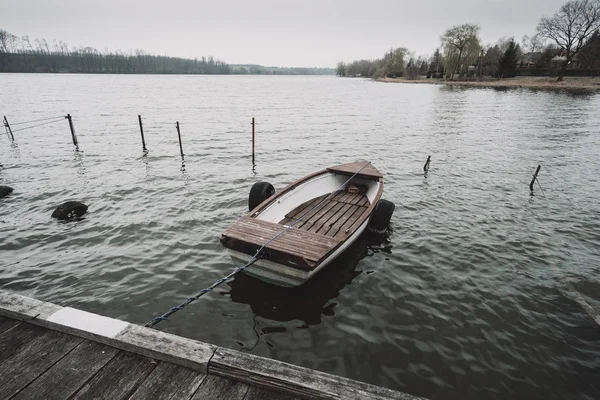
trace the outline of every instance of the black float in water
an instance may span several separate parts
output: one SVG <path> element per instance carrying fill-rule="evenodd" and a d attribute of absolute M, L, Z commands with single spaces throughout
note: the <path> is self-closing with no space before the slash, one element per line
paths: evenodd
<path fill-rule="evenodd" d="M 268 182 L 255 182 L 251 188 L 248 201 L 249 207 L 249 211 L 251 211 L 264 201 L 275 194 L 275 190 L 273 186 Z"/>
<path fill-rule="evenodd" d="M 79 218 L 87 212 L 88 206 L 80 202 L 76 201 L 68 201 L 58 206 L 53 213 L 51 217 L 61 220 L 75 220 Z"/>
<path fill-rule="evenodd" d="M 533 176 L 533 178 L 529 186 L 530 187 L 530 191 L 533 192 L 533 186 L 537 178 L 539 172 L 541 168 L 541 164 L 540 166 L 539 164 Z"/>
<path fill-rule="evenodd" d="M 389 201 L 382 199 L 380 199 L 373 210 L 369 222 L 368 226 L 368 230 L 372 233 L 379 234 L 384 234 L 389 225 L 391 221 L 391 218 L 395 209 L 395 204 Z"/>
<path fill-rule="evenodd" d="M 13 192 L 13 188 L 6 186 L 0 186 L 0 199 L 5 197 L 12 193 Z"/>
<path fill-rule="evenodd" d="M 431 158 L 431 156 L 429 155 L 423 168 L 425 173 L 427 173 L 428 172 Z"/>

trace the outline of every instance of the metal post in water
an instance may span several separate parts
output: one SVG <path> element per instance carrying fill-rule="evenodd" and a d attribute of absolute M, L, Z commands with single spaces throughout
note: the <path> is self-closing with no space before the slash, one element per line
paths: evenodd
<path fill-rule="evenodd" d="M 12 132 L 12 130 L 10 126 L 8 121 L 7 120 L 6 116 L 4 116 L 4 123 L 6 130 L 7 128 L 7 133 L 9 134 L 9 138 L 10 138 L 13 143 L 14 141 L 14 136 Z"/>
<path fill-rule="evenodd" d="M 431 158 L 431 156 L 429 155 L 423 168 L 425 173 L 427 173 L 428 172 Z"/>
<path fill-rule="evenodd" d="M 184 158 L 184 155 L 182 146 L 182 142 L 181 138 L 179 122 L 177 120 L 176 125 L 176 127 L 178 135 L 179 141 L 180 151 L 182 159 Z"/>
<path fill-rule="evenodd" d="M 540 166 L 539 164 L 533 176 L 533 178 L 529 186 L 530 187 L 530 191 L 533 192 L 533 186 L 537 178 L 539 172 L 541 168 L 541 164 Z"/>
<path fill-rule="evenodd" d="M 252 117 L 252 124 L 251 122 L 252 128 L 252 162 L 254 165 L 255 161 L 255 119 L 256 118 Z"/>
<path fill-rule="evenodd" d="M 68 121 L 72 137 L 73 143 L 77 150 L 79 150 L 78 147 L 78 143 L 72 120 L 72 118 L 70 114 L 66 114 L 68 115 L 65 117 Z"/>
<path fill-rule="evenodd" d="M 147 152 L 147 150 L 145 142 L 143 127 L 141 115 L 138 115 L 139 124 L 141 135 L 142 143 L 144 152 Z"/>

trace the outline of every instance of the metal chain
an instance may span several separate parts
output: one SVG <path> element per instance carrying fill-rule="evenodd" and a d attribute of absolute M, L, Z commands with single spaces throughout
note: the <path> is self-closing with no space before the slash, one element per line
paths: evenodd
<path fill-rule="evenodd" d="M 256 262 L 260 259 L 259 255 L 262 248 L 256 251 L 256 253 L 249 262 L 245 265 L 241 267 L 237 268 L 231 273 L 225 277 L 217 280 L 212 285 L 205 289 L 202 289 L 197 295 L 190 297 L 180 304 L 170 309 L 167 312 L 160 316 L 155 317 L 145 324 L 145 327 L 151 328 L 160 322 L 167 319 L 171 315 L 182 309 L 191 303 L 197 300 L 206 293 L 210 292 L 218 286 L 247 268 Z"/>

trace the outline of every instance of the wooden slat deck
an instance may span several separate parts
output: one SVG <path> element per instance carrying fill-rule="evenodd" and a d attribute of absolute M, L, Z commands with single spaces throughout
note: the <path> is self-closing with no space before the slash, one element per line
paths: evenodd
<path fill-rule="evenodd" d="M 380 400 L 423 400 L 408 394 L 238 351 L 223 348 L 75 309 L 41 301 L 0 290 L 0 399 L 194 399 L 237 399 L 250 400 L 265 399 Z"/>
<path fill-rule="evenodd" d="M 370 203 L 366 195 L 358 193 L 354 194 L 341 191 L 333 195 L 330 199 L 319 204 L 326 196 L 323 196 L 304 203 L 288 213 L 284 219 L 278 223 L 285 225 L 290 225 L 295 223 L 294 228 L 331 237 L 337 239 L 343 239 L 347 229 L 351 227 L 363 214 L 367 209 Z"/>
<path fill-rule="evenodd" d="M 339 240 L 303 230 L 297 229 L 290 229 L 285 234 L 281 235 L 268 244 L 268 251 L 272 254 L 284 254 L 283 258 L 292 257 L 297 258 L 296 262 L 299 267 L 309 269 L 315 266 L 317 262 L 339 244 Z M 272 223 L 245 216 L 233 224 L 223 235 L 225 241 L 238 241 L 252 247 L 248 253 L 252 253 L 263 245 L 282 232 L 283 228 L 280 224 Z"/>
<path fill-rule="evenodd" d="M 294 396 L 262 387 L 256 387 L 240 381 L 207 374 L 184 367 L 121 350 L 93 341 L 0 316 L 0 399 L 11 399 L 43 400 L 52 399 L 175 399 L 228 399 L 253 400 L 264 399 L 300 399 Z"/>
<path fill-rule="evenodd" d="M 250 255 L 267 243 L 265 250 L 271 260 L 304 270 L 312 270 L 348 236 L 350 228 L 365 215 L 370 204 L 367 196 L 363 193 L 349 193 L 345 191 L 339 191 L 307 201 L 290 212 L 278 223 L 269 222 L 246 216 L 241 218 L 224 232 L 221 240 L 224 245 Z M 290 229 L 284 232 L 283 226 L 294 226 Z"/>

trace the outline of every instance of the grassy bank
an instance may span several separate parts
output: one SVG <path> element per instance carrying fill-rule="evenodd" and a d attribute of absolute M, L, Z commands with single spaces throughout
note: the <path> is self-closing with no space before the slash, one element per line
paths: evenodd
<path fill-rule="evenodd" d="M 400 78 L 384 78 L 377 80 L 381 82 L 396 83 L 423 84 L 452 85 L 460 86 L 475 87 L 508 88 L 552 89 L 573 90 L 600 90 L 600 78 L 596 77 L 565 77 L 563 82 L 557 82 L 556 78 L 544 77 L 518 77 L 514 78 L 507 78 L 499 80 L 479 81 L 450 81 L 438 79 L 421 79 L 411 80 Z"/>

